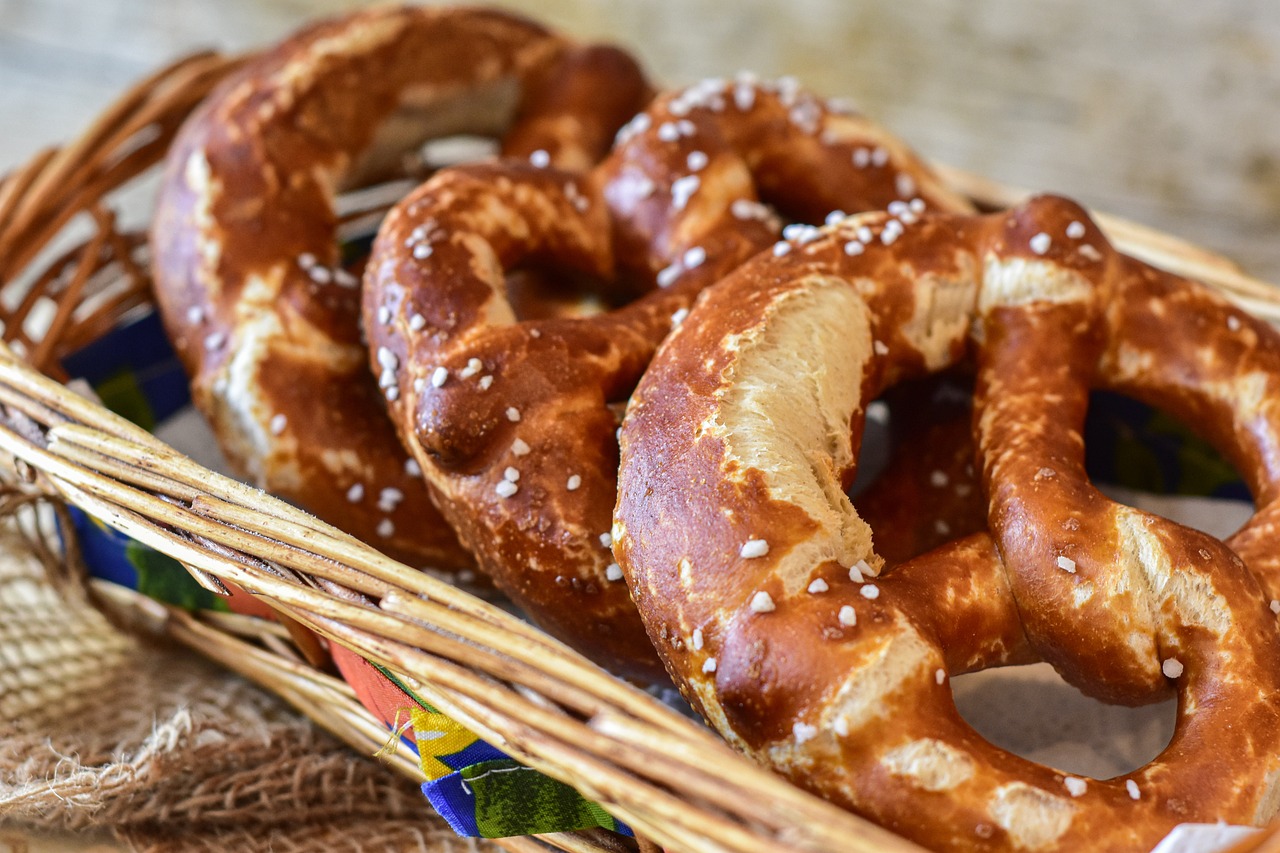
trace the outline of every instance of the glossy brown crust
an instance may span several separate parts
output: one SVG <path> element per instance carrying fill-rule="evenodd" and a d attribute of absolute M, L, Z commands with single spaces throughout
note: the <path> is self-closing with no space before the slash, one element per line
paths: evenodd
<path fill-rule="evenodd" d="M 395 390 L 391 415 L 442 501 L 447 516 L 486 573 L 543 627 L 619 673 L 648 679 L 661 671 L 610 551 L 608 539 L 616 490 L 618 412 L 659 343 L 705 286 L 778 238 L 779 223 L 761 197 L 793 216 L 818 222 L 833 209 L 859 210 L 915 201 L 918 207 L 964 208 L 903 145 L 861 117 L 842 114 L 790 83 L 764 84 L 744 80 L 708 82 L 661 98 L 620 132 L 614 152 L 590 173 L 505 164 L 462 167 L 440 172 L 391 212 L 379 234 L 365 280 L 365 311 L 374 367 Z M 510 307 L 505 276 L 528 265 L 591 277 L 613 294 L 638 290 L 647 294 L 618 309 L 586 318 L 519 319 Z"/>
<path fill-rule="evenodd" d="M 662 348 L 633 396 L 624 425 L 614 544 L 652 638 L 685 693 L 728 740 L 803 785 L 931 848 L 942 850 L 1147 850 L 1180 822 L 1264 823 L 1280 805 L 1280 632 L 1267 600 L 1277 597 L 1275 522 L 1280 431 L 1280 336 L 1203 287 L 1115 254 L 1082 209 L 1062 199 L 1043 197 L 1009 212 L 986 216 L 856 217 L 782 257 L 758 257 L 710 291 Z M 954 364 L 971 351 L 977 358 L 975 433 L 992 534 L 975 534 L 872 578 L 881 560 L 840 489 L 856 459 L 857 433 L 832 436 L 825 452 L 806 439 L 816 418 L 796 403 L 804 395 L 827 422 L 860 425 L 863 405 L 897 381 Z M 1152 763 L 1116 780 L 1076 779 L 993 748 L 959 719 L 946 680 L 959 672 L 1048 658 L 1066 679 L 1099 696 L 1137 703 L 1177 690 L 1180 710 L 1172 742 Z M 1105 386 L 1137 395 L 1196 425 L 1240 465 L 1262 508 L 1230 545 L 1104 499 L 1084 477 L 1081 431 L 1088 388 Z M 759 379 L 777 368 L 811 377 L 798 392 Z"/>
<path fill-rule="evenodd" d="M 648 88 L 634 61 L 612 47 L 577 48 L 529 21 L 493 10 L 378 7 L 312 26 L 254 61 L 216 91 L 182 130 L 169 159 L 152 234 L 157 295 L 167 329 L 192 379 L 195 402 L 212 423 L 229 459 L 260 486 L 289 498 L 349 532 L 416 566 L 463 568 L 472 562 L 433 505 L 416 464 L 403 450 L 385 413 L 383 394 L 369 375 L 359 327 L 359 268 L 340 259 L 334 196 L 339 189 L 393 176 L 423 141 L 453 134 L 510 135 L 514 155 L 550 147 L 576 161 L 599 158 L 616 128 L 644 102 Z M 594 93 L 602 108 L 596 113 L 583 101 Z"/>

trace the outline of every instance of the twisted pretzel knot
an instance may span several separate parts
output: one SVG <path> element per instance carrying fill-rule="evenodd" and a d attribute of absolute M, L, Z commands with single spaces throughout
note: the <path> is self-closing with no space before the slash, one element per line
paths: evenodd
<path fill-rule="evenodd" d="M 526 157 L 535 150 L 577 167 L 594 162 L 608 149 L 617 128 L 649 99 L 648 87 L 633 60 L 614 48 L 579 47 L 523 19 L 492 11 L 387 7 L 365 11 L 310 27 L 255 60 L 216 91 L 184 127 L 170 156 L 152 234 L 158 300 L 167 329 L 192 379 L 195 402 L 211 422 L 230 461 L 265 488 L 285 496 L 352 533 L 411 563 L 446 568 L 470 565 L 470 559 L 431 503 L 416 464 L 404 453 L 385 414 L 381 392 L 369 376 L 359 328 L 359 276 L 339 248 L 335 193 L 402 173 L 401 162 L 427 140 L 463 133 L 503 137 L 507 153 Z"/>
<path fill-rule="evenodd" d="M 1275 534 L 1280 465 L 1280 336 L 1203 288 L 1113 252 L 1082 208 L 1048 196 L 1009 212 L 984 216 L 927 215 L 912 223 L 880 213 L 853 217 L 782 257 L 759 256 L 710 291 L 658 354 L 632 399 L 625 422 L 614 544 L 652 638 L 688 696 L 730 741 L 809 788 L 938 849 L 1147 849 L 1183 821 L 1264 822 L 1280 802 L 1280 633 L 1267 601 L 1280 593 Z M 974 427 L 990 532 L 966 537 L 876 577 L 882 561 L 847 498 L 866 404 L 897 381 L 946 368 L 972 351 L 978 363 Z M 952 673 L 1046 659 L 1072 684 L 1106 699 L 1141 703 L 1177 689 L 1180 709 L 1172 742 L 1153 762 L 1124 778 L 1081 780 L 997 750 L 959 719 L 946 680 Z M 1226 543 L 1105 499 L 1084 475 L 1082 428 L 1088 390 L 1098 385 L 1138 397 L 1196 424 L 1242 471 L 1260 506 L 1252 521 Z"/>
<path fill-rule="evenodd" d="M 777 239 L 779 225 L 761 197 L 797 221 L 818 221 L 833 209 L 855 210 L 896 205 L 966 210 L 903 145 L 861 117 L 838 111 L 788 82 L 765 85 L 741 79 L 709 82 L 658 100 L 620 132 L 617 147 L 599 167 L 586 174 L 508 162 L 444 169 L 392 211 L 380 231 L 366 275 L 364 309 L 374 368 L 389 391 L 391 417 L 437 493 L 446 516 L 487 574 L 545 628 L 620 672 L 650 677 L 660 669 L 608 548 L 616 489 L 618 411 L 660 342 L 687 311 L 699 290 Z M 516 317 L 507 292 L 510 271 L 529 267 L 592 279 L 618 308 L 588 316 Z"/>

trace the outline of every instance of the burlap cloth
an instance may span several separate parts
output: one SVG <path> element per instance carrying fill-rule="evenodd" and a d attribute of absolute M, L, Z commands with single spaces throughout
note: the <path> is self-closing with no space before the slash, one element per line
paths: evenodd
<path fill-rule="evenodd" d="M 74 586 L 54 585 L 31 545 L 7 521 L 0 524 L 0 840 L 18 850 L 26 833 L 111 833 L 125 849 L 152 852 L 214 850 L 271 851 L 472 851 L 483 846 L 455 836 L 435 815 L 416 786 L 369 757 L 359 756 L 263 691 L 186 650 L 162 647 L 157 642 L 115 629 Z"/>

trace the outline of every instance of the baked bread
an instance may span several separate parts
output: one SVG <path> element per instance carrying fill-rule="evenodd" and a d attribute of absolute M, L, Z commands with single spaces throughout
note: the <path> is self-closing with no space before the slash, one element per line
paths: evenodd
<path fill-rule="evenodd" d="M 1280 484 L 1280 335 L 1207 289 L 1114 252 L 1085 211 L 1065 199 L 1044 196 L 1009 211 L 982 216 L 865 214 L 846 219 L 786 253 L 758 256 L 708 292 L 662 347 L 633 396 L 624 425 L 613 545 L 651 636 L 671 673 L 703 716 L 735 746 L 811 790 L 935 850 L 1149 850 L 1177 824 L 1187 822 L 1264 823 L 1280 807 L 1280 595 L 1275 522 Z M 948 368 L 967 356 L 977 360 L 974 431 L 989 528 L 883 572 L 871 531 L 843 492 L 853 477 L 865 406 L 898 381 Z M 1140 704 L 1178 692 L 1180 709 L 1172 742 L 1153 762 L 1114 780 L 1081 779 L 1006 753 L 983 740 L 958 716 L 947 680 L 958 673 L 1036 660 L 1049 660 L 1066 680 L 1100 699 Z M 1108 387 L 1163 408 L 1198 428 L 1236 464 L 1257 496 L 1258 513 L 1227 543 L 1106 499 L 1087 481 L 1081 430 L 1090 387 Z"/>
<path fill-rule="evenodd" d="M 215 91 L 182 129 L 169 158 L 151 236 L 157 297 L 165 325 L 191 377 L 194 401 L 211 423 L 229 460 L 256 484 L 289 499 L 360 538 L 416 566 L 458 569 L 472 560 L 433 506 L 415 461 L 402 450 L 385 411 L 383 391 L 369 374 L 359 321 L 361 263 L 337 239 L 336 193 L 399 175 L 425 141 L 461 134 L 506 138 L 509 156 L 542 156 L 580 168 L 605 153 L 618 126 L 648 101 L 648 86 L 633 59 L 615 48 L 576 46 L 536 24 L 506 13 L 463 8 L 379 7 L 314 25 L 250 62 Z"/>

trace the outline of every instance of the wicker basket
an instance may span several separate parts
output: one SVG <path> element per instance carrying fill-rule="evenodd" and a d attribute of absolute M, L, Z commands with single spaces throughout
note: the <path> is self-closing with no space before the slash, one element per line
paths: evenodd
<path fill-rule="evenodd" d="M 0 346 L 0 449 L 5 457 L 4 488 L 16 506 L 34 498 L 69 503 L 182 562 L 205 587 L 222 592 L 224 580 L 250 590 L 286 616 L 403 677 L 430 703 L 526 764 L 578 788 L 650 841 L 677 850 L 909 851 L 916 846 L 797 789 L 739 756 L 704 729 L 498 608 L 398 563 L 278 500 L 200 467 L 144 431 L 66 388 L 58 360 L 149 304 L 145 239 L 118 226 L 118 200 L 160 160 L 184 115 L 241 60 L 203 53 L 164 69 L 126 93 L 73 144 L 44 152 L 0 182 L 0 317 L 5 345 Z M 365 754 L 388 747 L 387 729 L 357 702 L 351 688 L 307 663 L 281 624 L 228 614 L 183 612 L 111 585 L 99 585 L 99 602 L 121 618 L 145 622 L 271 690 Z M 1280 322 L 1280 294 L 1212 254 L 1127 223 L 1100 217 L 1115 242 L 1131 253 L 1209 282 L 1264 318 Z M 617 850 L 621 842 L 601 832 L 502 840 L 509 849 Z M 984 206 L 1004 206 L 1021 194 L 945 168 L 946 180 Z M 421 773 L 407 747 L 385 753 L 390 767 L 416 778 Z"/>

